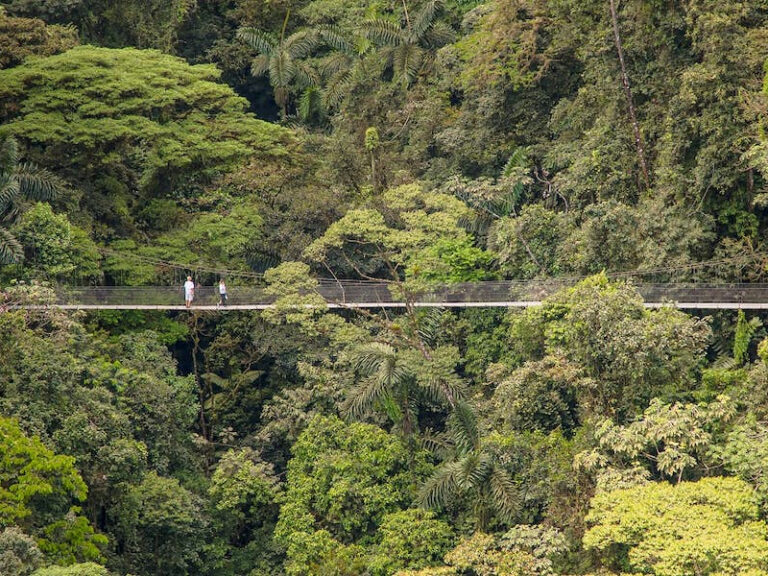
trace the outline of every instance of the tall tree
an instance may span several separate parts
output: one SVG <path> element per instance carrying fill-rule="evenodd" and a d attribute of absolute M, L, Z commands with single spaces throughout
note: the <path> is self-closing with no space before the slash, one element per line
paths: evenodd
<path fill-rule="evenodd" d="M 423 366 L 429 362 L 419 351 L 413 349 L 399 350 L 387 343 L 373 342 L 361 346 L 353 351 L 356 372 L 362 377 L 361 382 L 349 392 L 345 406 L 346 411 L 351 415 L 358 418 L 377 410 L 382 410 L 394 424 L 405 436 L 409 437 L 418 431 L 419 408 L 426 406 L 450 406 L 458 392 L 450 386 L 446 387 L 441 379 L 431 378 L 424 373 Z M 423 337 L 430 328 L 429 320 L 421 322 L 419 331 Z M 445 350 L 438 348 L 430 352 L 446 359 Z M 428 337 L 422 339 L 428 342 L 433 339 Z"/>
<path fill-rule="evenodd" d="M 587 520 L 591 527 L 584 536 L 584 544 L 587 549 L 596 551 L 607 565 L 615 568 L 617 572 L 633 574 L 654 574 L 660 576 L 711 575 L 726 576 L 748 574 L 764 576 L 768 553 L 768 527 L 759 517 L 756 495 L 748 485 L 734 478 L 706 478 L 696 482 L 684 482 L 675 486 L 659 483 L 602 493 L 595 496 Z"/>
<path fill-rule="evenodd" d="M 633 131 L 635 146 L 638 157 L 639 164 L 642 174 L 645 187 L 647 190 L 651 187 L 648 165 L 646 159 L 645 148 L 642 135 L 638 121 L 629 78 L 625 61 L 625 56 L 622 42 L 616 5 L 616 0 L 609 0 L 610 12 L 614 41 L 620 65 L 621 73 L 622 85 L 627 102 L 629 116 Z"/>
<path fill-rule="evenodd" d="M 286 117 L 291 90 L 300 91 L 317 85 L 319 81 L 317 72 L 305 60 L 320 45 L 322 38 L 316 31 L 305 29 L 300 30 L 286 37 L 286 30 L 290 14 L 290 8 L 286 13 L 278 40 L 264 31 L 252 27 L 240 28 L 236 35 L 259 54 L 251 62 L 251 73 L 255 76 L 269 75 L 270 83 L 273 89 L 275 100 L 281 109 L 282 118 Z"/>
<path fill-rule="evenodd" d="M 25 65 L 0 71 L 0 136 L 12 134 L 34 154 L 33 159 L 72 182 L 85 193 L 80 198 L 84 214 L 124 234 L 136 230 L 140 210 L 151 215 L 152 199 L 195 195 L 207 183 L 227 169 L 261 153 L 283 155 L 282 138 L 294 139 L 284 129 L 258 120 L 245 112 L 247 103 L 219 80 L 220 73 L 214 66 L 190 66 L 186 61 L 152 50 L 114 50 L 82 45 L 62 54 L 28 61 Z"/>
<path fill-rule="evenodd" d="M 436 509 L 449 507 L 457 501 L 471 504 L 472 514 L 477 527 L 481 530 L 487 529 L 493 519 L 505 523 L 511 521 L 519 504 L 519 495 L 511 477 L 505 469 L 498 450 L 490 443 L 483 441 L 478 426 L 477 417 L 472 408 L 466 403 L 459 403 L 455 408 L 448 421 L 449 437 L 453 445 L 454 457 L 445 461 L 434 473 L 422 488 L 419 499 L 423 506 Z"/>
<path fill-rule="evenodd" d="M 379 47 L 385 63 L 393 68 L 394 78 L 406 87 L 414 82 L 431 51 L 450 42 L 453 37 L 453 32 L 448 26 L 436 19 L 444 0 L 430 0 L 411 17 L 408 9 L 407 0 L 403 0 L 403 24 L 398 25 L 390 20 L 380 18 L 369 21 L 363 29 L 364 36 Z"/>

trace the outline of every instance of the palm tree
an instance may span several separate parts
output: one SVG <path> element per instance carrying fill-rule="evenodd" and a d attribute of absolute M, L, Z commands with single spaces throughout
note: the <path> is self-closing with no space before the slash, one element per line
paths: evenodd
<path fill-rule="evenodd" d="M 448 431 L 454 457 L 446 461 L 438 468 L 422 488 L 419 497 L 420 504 L 425 508 L 438 509 L 445 508 L 454 503 L 470 502 L 472 507 L 478 529 L 485 530 L 493 517 L 503 522 L 510 522 L 519 506 L 518 492 L 512 479 L 500 460 L 498 452 L 492 447 L 481 443 L 475 412 L 467 403 L 460 402 L 455 407 L 448 421 Z M 439 447 L 439 441 L 432 444 Z"/>
<path fill-rule="evenodd" d="M 17 142 L 11 137 L 7 137 L 0 141 L 0 264 L 16 263 L 23 259 L 23 248 L 7 227 L 17 219 L 22 209 L 21 201 L 25 200 L 42 201 L 49 201 L 58 195 L 63 188 L 63 184 L 53 175 L 46 170 L 38 167 L 33 164 L 20 162 Z"/>
<path fill-rule="evenodd" d="M 326 27 L 319 31 L 323 44 L 331 50 L 319 58 L 317 62 L 323 89 L 306 90 L 302 95 L 300 103 L 300 115 L 304 118 L 305 114 L 302 109 L 311 110 L 308 104 L 311 98 L 315 98 L 314 105 L 320 109 L 323 114 L 332 109 L 337 108 L 354 85 L 366 77 L 371 66 L 369 61 L 372 54 L 371 45 L 363 39 L 356 41 L 349 40 L 338 27 Z"/>
<path fill-rule="evenodd" d="M 300 30 L 286 37 L 285 33 L 291 9 L 286 12 L 279 39 L 261 30 L 250 27 L 240 28 L 237 32 L 237 37 L 259 53 L 251 62 L 251 74 L 257 77 L 268 74 L 273 91 L 275 100 L 281 109 L 281 115 L 285 118 L 290 94 L 292 90 L 302 91 L 319 83 L 318 73 L 304 60 L 321 44 L 322 38 L 320 32 L 306 29 Z"/>
<path fill-rule="evenodd" d="M 373 342 L 361 346 L 355 353 L 355 370 L 362 378 L 361 383 L 349 393 L 343 409 L 352 418 L 361 418 L 378 410 L 382 410 L 394 424 L 407 438 L 417 431 L 419 406 L 428 405 L 446 405 L 450 403 L 449 395 L 458 396 L 460 392 L 457 388 L 447 389 L 444 382 L 419 382 L 414 372 L 393 346 L 385 343 Z"/>
<path fill-rule="evenodd" d="M 402 0 L 403 4 L 403 23 L 399 26 L 387 19 L 376 19 L 368 22 L 363 28 L 364 36 L 380 49 L 386 65 L 393 69 L 395 79 L 407 87 L 414 81 L 432 51 L 443 46 L 452 40 L 453 32 L 446 24 L 435 20 L 444 0 L 429 0 L 412 18 L 409 13 L 406 0 Z"/>

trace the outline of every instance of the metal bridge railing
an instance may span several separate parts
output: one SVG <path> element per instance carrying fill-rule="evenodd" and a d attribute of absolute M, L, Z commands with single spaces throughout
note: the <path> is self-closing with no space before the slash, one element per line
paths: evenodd
<path fill-rule="evenodd" d="M 527 282 L 495 281 L 436 286 L 423 293 L 410 295 L 409 300 L 418 303 L 439 305 L 474 304 L 502 305 L 540 302 L 573 282 L 565 281 L 537 281 Z M 645 301 L 651 303 L 671 302 L 737 304 L 748 303 L 768 303 L 768 284 L 698 284 L 640 284 L 635 286 Z M 181 287 L 121 287 L 60 287 L 56 289 L 56 303 L 60 305 L 96 307 L 101 306 L 154 306 L 163 307 L 184 305 L 184 297 Z M 395 296 L 390 283 L 342 281 L 321 283 L 316 291 L 331 304 L 357 304 L 389 306 L 402 305 L 403 300 Z M 229 286 L 229 304 L 240 306 L 273 304 L 274 298 L 261 286 Z M 218 288 L 213 285 L 196 288 L 194 306 L 215 305 L 219 299 Z"/>

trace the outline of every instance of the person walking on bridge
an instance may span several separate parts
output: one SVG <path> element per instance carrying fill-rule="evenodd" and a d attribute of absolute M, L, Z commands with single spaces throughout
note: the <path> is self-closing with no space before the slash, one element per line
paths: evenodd
<path fill-rule="evenodd" d="M 186 281 L 184 284 L 185 302 L 186 308 L 190 309 L 194 297 L 195 285 L 193 281 L 191 276 L 188 276 Z"/>
<path fill-rule="evenodd" d="M 228 298 L 227 289 L 224 279 L 222 278 L 219 282 L 219 290 L 220 300 L 217 306 L 226 306 Z"/>

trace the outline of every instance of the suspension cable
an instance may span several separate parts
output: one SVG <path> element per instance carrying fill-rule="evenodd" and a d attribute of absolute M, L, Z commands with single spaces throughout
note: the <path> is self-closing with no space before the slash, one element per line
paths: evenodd
<path fill-rule="evenodd" d="M 105 247 L 99 248 L 103 254 L 120 258 L 130 258 L 145 264 L 183 271 L 193 270 L 220 276 L 248 278 L 256 280 L 263 280 L 264 273 L 223 268 L 207 262 L 193 264 L 146 256 L 129 252 L 121 252 Z M 733 257 L 651 268 L 606 272 L 606 276 L 610 278 L 626 278 L 647 276 L 656 274 L 708 268 L 740 262 L 747 264 L 755 258 L 747 255 L 740 255 Z M 340 280 L 362 284 L 376 284 L 392 282 L 392 280 L 383 279 L 379 280 L 361 279 L 350 280 L 319 277 L 318 282 L 335 284 Z M 577 281 L 585 279 L 591 275 L 576 275 L 572 276 L 551 277 L 550 280 L 567 281 Z"/>

